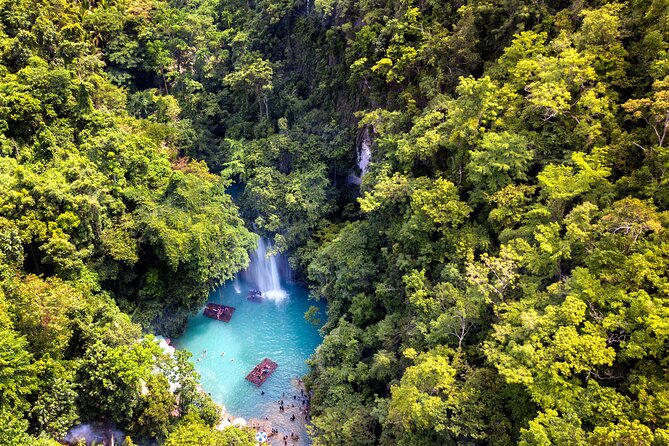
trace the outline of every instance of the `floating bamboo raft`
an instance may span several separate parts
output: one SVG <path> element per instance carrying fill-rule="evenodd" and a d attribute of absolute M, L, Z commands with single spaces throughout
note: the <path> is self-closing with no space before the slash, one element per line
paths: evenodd
<path fill-rule="evenodd" d="M 208 303 L 205 308 L 203 312 L 204 316 L 214 319 L 219 320 L 226 322 L 230 321 L 235 310 L 235 308 L 233 307 L 212 303 Z"/>
<path fill-rule="evenodd" d="M 256 366 L 246 377 L 246 381 L 247 380 L 259 387 L 261 385 L 265 382 L 278 367 L 277 363 L 267 358 L 264 358 L 261 363 Z"/>
<path fill-rule="evenodd" d="M 253 289 L 249 291 L 247 295 L 247 299 L 250 301 L 257 302 L 261 302 L 262 300 L 262 294 L 263 293 L 258 290 Z"/>

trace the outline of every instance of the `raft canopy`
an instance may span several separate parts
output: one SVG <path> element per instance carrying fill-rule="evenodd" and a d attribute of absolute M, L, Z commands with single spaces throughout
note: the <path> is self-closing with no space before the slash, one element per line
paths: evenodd
<path fill-rule="evenodd" d="M 254 289 L 250 289 L 247 295 L 247 299 L 250 301 L 257 302 L 262 302 L 263 299 L 261 291 Z"/>
<path fill-rule="evenodd" d="M 235 310 L 235 308 L 229 306 L 212 303 L 208 303 L 203 311 L 203 315 L 210 318 L 226 322 L 230 321 Z"/>
<path fill-rule="evenodd" d="M 259 387 L 266 381 L 277 368 L 278 364 L 268 358 L 264 358 L 246 377 L 246 381 L 247 380 Z"/>

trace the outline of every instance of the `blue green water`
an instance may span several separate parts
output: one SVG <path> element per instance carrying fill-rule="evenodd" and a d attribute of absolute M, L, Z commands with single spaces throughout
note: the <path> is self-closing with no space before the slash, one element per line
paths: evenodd
<path fill-rule="evenodd" d="M 289 407 L 294 401 L 297 408 L 301 391 L 295 387 L 296 377 L 301 377 L 309 371 L 305 362 L 322 340 L 316 328 L 304 319 L 304 313 L 313 305 L 321 309 L 320 320 L 326 318 L 323 304 L 308 299 L 308 290 L 303 286 L 292 283 L 281 283 L 281 289 L 286 292 L 284 297 L 280 296 L 260 303 L 248 301 L 246 297 L 249 289 L 257 287 L 255 282 L 252 286 L 244 277 L 226 284 L 211 294 L 209 301 L 237 308 L 229 324 L 204 317 L 201 310 L 198 315 L 191 318 L 183 335 L 176 341 L 177 347 L 190 350 L 193 354 L 192 360 L 201 377 L 202 387 L 232 415 L 247 418 L 269 418 L 273 425 L 288 433 L 292 430 L 305 436 L 304 427 L 299 423 L 289 422 L 290 412 L 279 413 L 277 400 L 283 399 Z M 278 368 L 260 388 L 245 380 L 245 376 L 266 356 L 279 364 Z M 293 401 L 293 394 L 299 398 Z"/>

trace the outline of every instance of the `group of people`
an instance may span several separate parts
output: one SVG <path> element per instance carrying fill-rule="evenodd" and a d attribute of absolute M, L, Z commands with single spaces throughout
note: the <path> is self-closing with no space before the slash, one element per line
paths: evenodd
<path fill-rule="evenodd" d="M 290 439 L 294 441 L 299 439 L 299 436 L 291 432 L 290 436 Z M 289 436 L 285 435 L 283 437 L 284 446 L 287 446 L 288 444 L 288 440 Z M 295 446 L 294 442 L 293 444 L 292 442 L 292 446 Z"/>
<path fill-rule="evenodd" d="M 294 442 L 299 440 L 299 435 L 291 431 L 290 436 L 286 435 L 282 435 L 282 439 L 284 446 L 288 446 L 288 442 L 289 438 L 292 441 L 291 446 L 295 446 Z M 257 430 L 262 430 L 263 426 L 259 423 L 255 422 L 251 423 L 251 427 Z M 276 428 L 271 428 L 271 436 L 278 435 L 280 431 Z M 266 416 L 266 420 L 268 419 Z"/>
<path fill-rule="evenodd" d="M 305 420 L 308 420 L 308 415 L 310 399 L 301 388 L 299 397 L 296 393 L 293 397 L 294 402 L 291 402 L 289 407 L 285 400 L 286 396 L 285 392 L 282 393 L 282 398 L 276 401 L 279 407 L 279 412 L 285 412 L 286 408 L 291 409 L 299 408 L 301 413 L 305 415 Z M 281 439 L 284 446 L 289 446 L 289 441 L 291 441 L 290 446 L 295 446 L 295 442 L 299 441 L 299 437 L 300 436 L 291 431 L 290 435 L 282 435 Z M 271 428 L 271 435 L 274 436 L 279 434 L 279 430 L 275 428 Z M 296 413 L 292 412 L 289 419 L 294 422 L 296 419 Z M 257 429 L 261 429 L 261 425 L 255 423 L 251 426 Z M 265 391 L 261 391 L 261 395 L 265 395 Z"/>
<path fill-rule="evenodd" d="M 304 421 L 309 420 L 310 399 L 309 395 L 305 392 L 302 386 L 302 380 L 296 377 L 298 385 L 300 388 L 300 394 L 292 394 L 293 401 L 290 402 L 290 394 L 286 400 L 286 392 L 283 391 L 280 399 L 275 400 L 278 405 L 279 412 L 284 413 L 287 409 L 290 413 L 290 422 L 296 421 L 297 409 L 299 409 L 301 414 L 305 415 Z M 270 436 L 274 438 L 274 442 L 278 441 L 282 441 L 283 446 L 294 446 L 299 443 L 300 439 L 299 435 L 292 432 L 288 435 L 284 435 L 275 428 L 271 428 L 271 432 Z M 272 363 L 264 362 L 257 366 L 249 375 L 251 381 L 272 372 Z M 259 423 L 253 423 L 252 426 L 258 430 L 263 430 L 268 431 L 269 426 L 264 427 Z M 261 389 L 260 394 L 265 397 L 265 391 Z M 265 420 L 269 421 L 269 417 L 265 417 Z"/>
<path fill-rule="evenodd" d="M 204 316 L 221 321 L 228 322 L 230 321 L 234 311 L 236 308 L 223 305 L 212 303 L 208 303 L 205 308 L 203 312 Z"/>
<path fill-rule="evenodd" d="M 258 386 L 262 384 L 277 367 L 277 364 L 266 358 L 258 365 L 247 375 L 246 379 Z"/>
<path fill-rule="evenodd" d="M 261 382 L 265 376 L 266 376 L 269 371 L 269 367 L 265 367 L 261 369 L 255 368 L 251 374 L 251 376 Z"/>
<path fill-rule="evenodd" d="M 202 351 L 200 355 L 197 359 L 197 360 L 195 361 L 200 362 L 207 356 L 207 351 L 206 349 Z M 220 356 L 221 356 L 222 359 L 225 355 L 225 352 L 221 352 Z M 235 361 L 233 357 L 232 359 L 231 357 L 230 362 L 234 362 Z"/>
<path fill-rule="evenodd" d="M 305 420 L 308 420 L 309 415 L 310 398 L 304 394 L 304 390 L 301 390 L 301 396 L 298 398 L 301 404 L 291 403 L 289 408 L 299 408 L 300 413 L 305 415 Z M 279 412 L 284 413 L 288 405 L 282 399 L 278 401 L 279 408 Z M 292 413 L 290 417 L 290 421 L 295 421 L 296 418 L 295 413 Z M 297 395 L 293 395 L 293 400 L 298 401 Z M 285 397 L 285 393 L 281 396 Z"/>

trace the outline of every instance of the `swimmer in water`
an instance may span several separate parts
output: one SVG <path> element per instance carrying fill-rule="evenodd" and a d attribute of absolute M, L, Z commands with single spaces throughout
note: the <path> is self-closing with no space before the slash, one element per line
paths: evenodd
<path fill-rule="evenodd" d="M 225 354 L 225 352 L 221 352 L 221 356 L 222 358 Z"/>
<path fill-rule="evenodd" d="M 233 358 L 229 360 L 231 361 L 229 362 L 234 362 L 234 358 Z"/>

